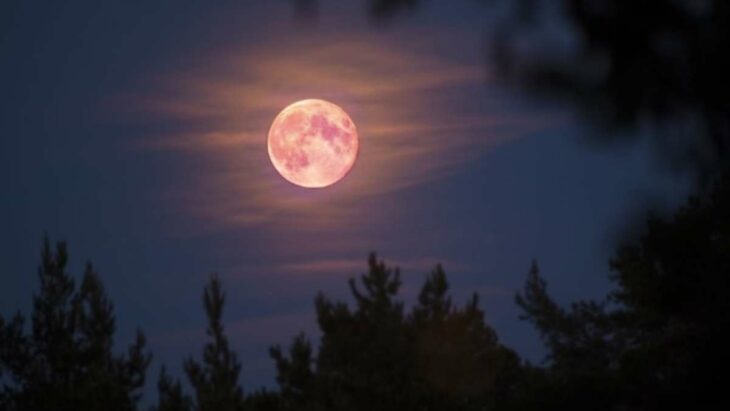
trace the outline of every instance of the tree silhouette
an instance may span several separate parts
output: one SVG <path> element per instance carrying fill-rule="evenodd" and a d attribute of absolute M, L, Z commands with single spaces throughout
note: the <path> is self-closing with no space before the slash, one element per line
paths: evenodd
<path fill-rule="evenodd" d="M 351 409 L 379 409 L 386 410 L 403 408 L 406 397 L 397 394 L 403 393 L 408 380 L 408 350 L 403 318 L 403 303 L 393 300 L 401 284 L 399 271 L 391 269 L 371 255 L 368 261 L 369 272 L 361 277 L 362 286 L 365 290 L 360 290 L 354 279 L 350 280 L 349 285 L 357 307 L 353 312 L 343 302 L 332 302 L 320 293 L 315 302 L 318 322 L 323 334 L 317 361 L 317 373 L 325 386 L 335 388 L 324 392 L 324 403 L 329 407 Z"/>
<path fill-rule="evenodd" d="M 717 183 L 705 200 L 694 198 L 669 221 L 650 217 L 645 235 L 636 243 L 623 246 L 611 263 L 616 289 L 603 301 L 583 301 L 573 304 L 568 311 L 560 307 L 547 294 L 545 283 L 534 264 L 522 293 L 517 296 L 517 302 L 524 310 L 524 318 L 534 323 L 543 336 L 549 351 L 549 378 L 553 394 L 561 398 L 560 407 L 663 409 L 680 406 L 691 407 L 724 399 L 723 387 L 725 379 L 717 377 L 730 365 L 728 350 L 730 322 L 726 314 L 730 306 L 727 296 L 730 284 L 730 186 L 726 178 Z"/>
<path fill-rule="evenodd" d="M 437 398 L 429 398 L 427 402 L 432 404 L 442 396 L 443 408 L 448 408 L 446 404 L 455 404 L 457 409 L 478 409 L 503 407 L 513 400 L 512 396 L 519 383 L 520 373 L 520 360 L 513 351 L 499 344 L 496 332 L 484 322 L 484 314 L 478 306 L 478 297 L 475 293 L 462 309 L 453 307 L 448 292 L 448 283 L 443 269 L 439 264 L 427 279 L 419 295 L 419 300 L 410 317 L 411 326 L 414 330 L 416 375 L 426 380 L 425 389 L 433 397 L 435 393 Z"/>
<path fill-rule="evenodd" d="M 279 386 L 282 399 L 282 407 L 286 409 L 311 410 L 317 409 L 316 401 L 318 400 L 317 389 L 314 385 L 316 381 L 312 367 L 314 363 L 311 344 L 306 338 L 304 334 L 300 334 L 294 340 L 289 350 L 289 357 L 285 356 L 279 346 L 270 347 L 270 355 L 275 361 L 277 372 L 277 382 Z"/>
<path fill-rule="evenodd" d="M 162 365 L 157 385 L 158 391 L 158 404 L 152 409 L 158 411 L 190 411 L 192 408 L 192 400 L 188 396 L 184 394 L 179 380 L 171 378 L 167 373 L 166 368 Z"/>
<path fill-rule="evenodd" d="M 554 410 L 577 409 L 608 410 L 656 410 L 681 407 L 685 409 L 724 402 L 724 370 L 730 367 L 729 336 L 730 242 L 730 179 L 719 180 L 705 198 L 692 198 L 671 220 L 649 218 L 646 232 L 638 241 L 622 246 L 611 261 L 615 289 L 600 301 L 579 301 L 565 308 L 552 299 L 534 261 L 522 291 L 515 296 L 523 318 L 535 324 L 549 351 L 544 368 L 523 363 L 512 350 L 499 343 L 496 333 L 485 321 L 476 293 L 462 306 L 453 304 L 446 275 L 440 264 L 427 276 L 414 305 L 408 312 L 398 297 L 401 273 L 370 254 L 366 273 L 348 282 L 354 304 L 331 300 L 319 293 L 314 302 L 322 336 L 317 349 L 300 333 L 286 352 L 276 345 L 269 350 L 277 369 L 278 392 L 260 390 L 245 397 L 238 381 L 241 366 L 224 333 L 222 315 L 225 299 L 218 276 L 213 275 L 202 293 L 210 341 L 204 346 L 202 360 L 187 359 L 183 366 L 195 393 L 191 399 L 163 367 L 158 380 L 159 399 L 153 411 L 222 410 L 277 411 L 362 410 Z M 141 332 L 125 355 L 113 354 L 114 310 L 93 267 L 87 263 L 79 288 L 67 270 L 66 244 L 58 243 L 53 253 L 47 239 L 43 245 L 39 270 L 40 290 L 34 295 L 30 331 L 26 329 L 21 313 L 7 319 L 0 315 L 0 410 L 136 410 L 149 359 Z"/>
<path fill-rule="evenodd" d="M 220 281 L 216 275 L 211 275 L 209 283 L 205 288 L 203 296 L 204 307 L 208 320 L 207 334 L 212 340 L 205 345 L 203 352 L 202 364 L 191 358 L 187 359 L 184 364 L 185 371 L 195 392 L 195 409 L 199 411 L 237 411 L 243 409 L 244 405 L 243 391 L 238 382 L 241 366 L 235 353 L 230 349 L 221 319 L 225 300 Z"/>
<path fill-rule="evenodd" d="M 256 391 L 244 398 L 238 379 L 241 367 L 224 334 L 222 315 L 225 299 L 218 276 L 212 276 L 203 294 L 210 341 L 205 345 L 201 363 L 189 358 L 183 366 L 195 393 L 193 400 L 183 392 L 180 382 L 170 377 L 164 367 L 159 371 L 157 411 L 224 410 L 282 411 L 297 410 L 511 410 L 618 409 L 655 410 L 680 407 L 687 408 L 724 401 L 724 371 L 730 364 L 728 328 L 730 253 L 730 183 L 722 179 L 704 200 L 694 198 L 669 221 L 650 218 L 646 233 L 638 242 L 622 247 L 611 262 L 616 289 L 602 301 L 580 301 L 565 309 L 552 299 L 534 261 L 522 291 L 515 298 L 524 315 L 540 331 L 548 349 L 546 368 L 523 363 L 513 351 L 499 343 L 495 331 L 487 325 L 475 294 L 461 308 L 452 302 L 445 272 L 440 264 L 428 275 L 410 312 L 397 297 L 401 283 L 399 269 L 389 267 L 370 254 L 367 273 L 349 283 L 354 306 L 318 295 L 314 302 L 322 335 L 317 352 L 303 334 L 297 336 L 285 354 L 279 346 L 269 349 L 276 366 L 280 392 Z M 0 374 L 3 384 L 0 406 L 5 410 L 136 410 L 149 359 L 141 333 L 126 355 L 113 355 L 114 310 L 92 266 L 88 263 L 79 288 L 66 270 L 67 256 L 65 245 L 59 242 L 54 254 L 45 240 L 39 272 L 40 290 L 34 297 L 31 332 L 26 333 L 23 315 L 0 319 Z"/>
<path fill-rule="evenodd" d="M 283 405 L 282 396 L 279 392 L 275 392 L 263 389 L 247 394 L 244 404 L 247 411 L 276 411 L 290 409 Z"/>
<path fill-rule="evenodd" d="M 23 316 L 19 313 L 7 322 L 0 316 L 0 375 L 4 379 L 0 408 L 10 410 L 135 410 L 140 397 L 140 390 L 144 384 L 146 370 L 151 357 L 145 350 L 145 337 L 138 331 L 136 340 L 125 355 L 114 355 L 113 350 L 113 338 L 115 330 L 114 310 L 93 267 L 88 262 L 78 291 L 72 276 L 65 270 L 68 258 L 65 243 L 57 243 L 54 254 L 46 237 L 43 244 L 39 269 L 40 291 L 34 296 L 30 334 L 26 334 Z"/>
<path fill-rule="evenodd" d="M 286 357 L 279 347 L 273 347 L 270 352 L 276 363 L 284 410 L 331 410 L 340 409 L 363 410 L 474 410 L 506 408 L 515 402 L 514 396 L 521 383 L 521 364 L 515 353 L 498 343 L 496 332 L 484 322 L 484 313 L 479 309 L 476 294 L 462 309 L 452 305 L 445 273 L 439 265 L 427 278 L 419 295 L 419 303 L 406 315 L 402 301 L 396 299 L 401 283 L 399 270 L 391 268 L 371 254 L 368 260 L 369 271 L 360 277 L 360 286 L 353 278 L 349 284 L 355 304 L 352 309 L 345 302 L 333 302 L 320 293 L 315 300 L 318 321 L 322 334 L 317 358 L 313 358 L 312 347 L 303 335 L 296 337 Z"/>
<path fill-rule="evenodd" d="M 491 26 L 490 56 L 502 78 L 510 80 L 536 94 L 570 102 L 586 117 L 613 131 L 651 124 L 649 133 L 658 144 L 658 153 L 673 165 L 696 171 L 707 181 L 730 166 L 730 102 L 727 98 L 730 88 L 726 75 L 730 70 L 730 60 L 725 57 L 730 45 L 730 3 L 723 0 L 656 0 L 652 1 L 612 0 L 559 0 L 546 3 L 535 0 L 502 1 L 483 1 L 501 12 L 496 27 Z M 372 15 L 379 21 L 390 19 L 405 9 L 412 9 L 424 2 L 419 0 L 369 0 Z M 546 42 L 551 33 L 541 31 L 546 27 L 560 27 L 564 47 Z M 648 134 L 603 132 L 594 136 L 614 140 Z"/>
<path fill-rule="evenodd" d="M 605 302 L 583 301 L 574 304 L 566 311 L 551 299 L 547 293 L 545 281 L 540 277 L 537 263 L 533 262 L 522 294 L 517 294 L 516 301 L 524 313 L 521 318 L 531 321 L 539 331 L 548 348 L 549 378 L 550 386 L 545 388 L 540 394 L 546 402 L 557 408 L 564 407 L 572 409 L 582 406 L 589 406 L 596 409 L 613 409 L 614 405 L 610 400 L 615 393 L 610 390 L 616 381 L 611 380 L 615 367 L 615 356 L 620 344 L 620 335 L 615 334 L 615 324 L 605 312 Z"/>

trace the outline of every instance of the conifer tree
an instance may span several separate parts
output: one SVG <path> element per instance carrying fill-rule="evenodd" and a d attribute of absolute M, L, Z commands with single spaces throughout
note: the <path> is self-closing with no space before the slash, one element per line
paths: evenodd
<path fill-rule="evenodd" d="M 285 356 L 279 346 L 270 347 L 270 356 L 274 359 L 277 371 L 276 379 L 279 384 L 283 407 L 288 410 L 304 410 L 317 409 L 316 404 L 318 396 L 314 371 L 312 367 L 314 363 L 311 344 L 306 338 L 304 334 L 300 334 L 294 340 L 289 350 L 289 357 Z"/>
<path fill-rule="evenodd" d="M 155 411 L 190 411 L 192 408 L 192 401 L 188 396 L 184 394 L 179 380 L 174 379 L 167 374 L 166 368 L 162 365 L 157 385 L 158 391 L 158 405 L 152 409 Z"/>
<path fill-rule="evenodd" d="M 279 347 L 272 348 L 271 354 L 276 363 L 285 410 L 425 410 L 454 411 L 503 409 L 513 404 L 521 376 L 521 365 L 516 354 L 499 343 L 493 329 L 487 325 L 475 294 L 464 307 L 453 306 L 448 290 L 448 282 L 442 266 L 437 266 L 424 283 L 416 305 L 408 315 L 397 297 L 401 282 L 399 269 L 389 268 L 372 253 L 368 260 L 368 272 L 360 277 L 359 283 L 352 279 L 349 284 L 355 303 L 351 309 L 345 302 L 333 301 L 320 294 L 315 301 L 322 337 L 317 357 L 313 358 L 311 346 L 301 334 L 289 348 L 288 358 Z"/>
<path fill-rule="evenodd" d="M 517 296 L 517 302 L 523 310 L 525 319 L 533 323 L 543 336 L 548 349 L 547 396 L 555 409 L 576 408 L 608 409 L 627 408 L 642 409 L 693 408 L 711 401 L 723 401 L 723 380 L 717 378 L 730 364 L 728 352 L 730 322 L 726 313 L 729 309 L 730 270 L 730 181 L 726 176 L 703 199 L 693 198 L 668 221 L 650 217 L 645 233 L 636 241 L 620 248 L 611 262 L 616 289 L 604 299 L 575 302 L 567 309 L 558 305 L 550 296 L 535 264 L 529 273 L 523 292 Z"/>
<path fill-rule="evenodd" d="M 209 282 L 204 291 L 203 302 L 208 321 L 207 334 L 211 340 L 204 346 L 202 362 L 198 362 L 192 358 L 187 359 L 184 364 L 184 368 L 195 394 L 195 410 L 200 411 L 240 411 L 244 406 L 243 392 L 238 382 L 241 366 L 235 353 L 230 349 L 227 337 L 225 336 L 222 320 L 222 314 L 225 301 L 225 296 L 221 289 L 221 283 L 217 275 L 211 275 Z"/>
<path fill-rule="evenodd" d="M 116 330 L 113 306 L 106 296 L 103 286 L 91 264 L 87 265 L 78 291 L 72 276 L 66 270 L 68 259 L 65 243 L 57 243 L 54 253 L 47 238 L 43 242 L 39 272 L 40 289 L 33 299 L 30 333 L 26 333 L 23 316 L 19 313 L 10 321 L 0 320 L 0 369 L 3 373 L 3 386 L 0 398 L 0 409 L 20 411 L 62 411 L 109 410 L 130 411 L 136 408 L 145 379 L 145 373 L 151 357 L 145 350 L 145 336 L 138 331 L 136 340 L 129 348 L 126 355 L 114 354 L 113 339 Z"/>

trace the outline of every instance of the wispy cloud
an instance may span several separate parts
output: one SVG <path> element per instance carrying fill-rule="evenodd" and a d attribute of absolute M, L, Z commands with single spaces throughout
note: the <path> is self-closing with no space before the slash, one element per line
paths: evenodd
<path fill-rule="evenodd" d="M 286 273 L 289 275 L 305 275 L 308 277 L 337 275 L 345 278 L 354 276 L 365 271 L 367 267 L 366 261 L 362 258 L 356 259 L 348 259 L 337 258 L 331 259 L 310 260 L 281 264 L 271 267 L 271 271 Z M 463 272 L 471 270 L 468 266 L 444 259 L 428 258 L 410 258 L 406 259 L 396 259 L 392 261 L 388 261 L 388 264 L 406 271 L 415 272 L 421 274 L 429 272 L 434 269 L 437 264 L 441 264 L 451 270 Z"/>
<path fill-rule="evenodd" d="M 464 95 L 483 89 L 489 73 L 480 65 L 473 66 L 438 59 L 427 53 L 349 38 L 336 41 L 278 42 L 240 53 L 233 50 L 217 53 L 198 67 L 164 74 L 149 91 L 123 96 L 137 112 L 137 118 L 161 120 L 175 124 L 172 132 L 160 133 L 136 143 L 143 149 L 177 152 L 196 157 L 204 164 L 191 182 L 195 186 L 170 192 L 171 202 L 182 205 L 194 215 L 221 226 L 252 225 L 322 231 L 331 228 L 348 228 L 362 219 L 364 206 L 372 216 L 380 211 L 372 205 L 384 195 L 442 178 L 454 172 L 495 145 L 545 124 L 545 120 L 518 115 L 490 114 L 478 105 L 465 105 L 461 101 Z M 266 135 L 270 122 L 283 107 L 296 100 L 311 97 L 333 100 L 348 112 L 357 124 L 361 140 L 360 156 L 353 170 L 343 181 L 325 190 L 305 190 L 292 186 L 277 175 L 267 158 Z"/>

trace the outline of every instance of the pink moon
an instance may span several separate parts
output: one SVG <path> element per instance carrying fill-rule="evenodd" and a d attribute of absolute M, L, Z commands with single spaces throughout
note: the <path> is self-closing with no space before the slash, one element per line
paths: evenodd
<path fill-rule="evenodd" d="M 320 188 L 329 186 L 341 180 L 353 168 L 359 149 L 359 140 L 355 124 L 345 111 L 335 104 L 320 99 L 308 99 L 296 102 L 283 109 L 275 118 L 268 133 L 268 153 L 274 167 L 287 181 L 299 186 L 309 188 Z"/>

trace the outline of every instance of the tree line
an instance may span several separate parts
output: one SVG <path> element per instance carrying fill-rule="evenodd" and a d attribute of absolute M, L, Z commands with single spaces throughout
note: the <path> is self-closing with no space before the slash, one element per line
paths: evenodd
<path fill-rule="evenodd" d="M 578 301 L 566 307 L 555 303 L 534 261 L 523 287 L 514 297 L 524 319 L 537 327 L 548 352 L 543 364 L 531 364 L 500 342 L 494 329 L 486 321 L 476 293 L 461 306 L 451 299 L 446 273 L 439 264 L 426 277 L 414 306 L 407 311 L 398 296 L 401 284 L 400 271 L 369 255 L 366 273 L 348 282 L 354 301 L 352 305 L 317 294 L 314 305 L 322 339 L 316 345 L 303 334 L 295 336 L 288 347 L 271 346 L 269 354 L 276 367 L 277 390 L 245 391 L 238 380 L 243 367 L 228 341 L 222 319 L 225 296 L 219 277 L 212 275 L 203 292 L 203 305 L 207 318 L 207 339 L 200 358 L 186 358 L 182 364 L 191 392 L 162 367 L 157 378 L 158 400 L 148 411 L 325 410 L 649 410 L 691 408 L 714 401 L 723 402 L 730 336 L 730 184 L 723 178 L 702 198 L 693 198 L 670 219 L 649 218 L 644 234 L 636 241 L 618 248 L 610 263 L 614 288 L 603 300 Z M 35 292 L 29 322 L 21 312 L 11 317 L 0 316 L 0 411 L 138 410 L 152 355 L 141 331 L 123 354 L 114 350 L 115 312 L 92 265 L 88 263 L 79 282 L 67 269 L 68 253 L 63 241 L 52 246 L 47 238 L 43 243 L 38 271 L 39 289 Z"/>

